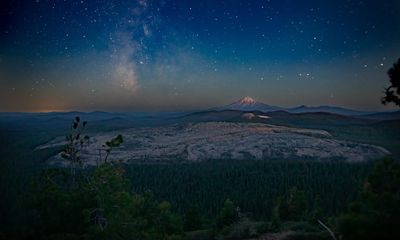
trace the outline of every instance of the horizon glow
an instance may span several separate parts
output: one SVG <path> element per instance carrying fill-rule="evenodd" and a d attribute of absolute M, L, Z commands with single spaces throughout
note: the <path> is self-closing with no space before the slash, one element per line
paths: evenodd
<path fill-rule="evenodd" d="M 378 111 L 396 109 L 392 106 L 383 106 L 380 102 L 384 89 L 389 83 L 386 72 L 400 56 L 400 26 L 397 22 L 400 2 L 395 0 L 379 1 L 315 1 L 275 0 L 233 1 L 135 0 L 131 1 L 79 0 L 44 0 L 12 1 L 1 2 L 0 33 L 0 111 L 23 111 L 36 112 L 77 110 L 82 111 L 173 111 L 202 109 L 229 104 L 245 96 L 250 96 L 263 103 L 283 107 L 331 105 L 363 110 Z"/>

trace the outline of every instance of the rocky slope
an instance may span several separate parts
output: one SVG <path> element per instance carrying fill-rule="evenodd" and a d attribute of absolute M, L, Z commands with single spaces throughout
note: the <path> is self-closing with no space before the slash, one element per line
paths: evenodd
<path fill-rule="evenodd" d="M 88 165 L 95 165 L 99 160 L 99 150 L 104 143 L 118 134 L 122 134 L 124 138 L 123 146 L 114 150 L 110 157 L 111 160 L 121 160 L 125 162 L 166 162 L 179 160 L 198 161 L 210 159 L 315 159 L 323 160 L 338 159 L 355 162 L 378 158 L 390 153 L 382 147 L 333 139 L 328 132 L 321 130 L 302 129 L 255 123 L 242 123 L 208 122 L 207 123 L 183 124 L 161 127 L 152 127 L 128 129 L 121 132 L 115 132 L 99 133 L 91 138 L 91 142 L 82 153 L 82 158 Z M 63 144 L 60 138 L 38 147 L 40 149 Z M 51 159 L 52 164 L 63 164 L 63 161 L 59 155 Z"/>

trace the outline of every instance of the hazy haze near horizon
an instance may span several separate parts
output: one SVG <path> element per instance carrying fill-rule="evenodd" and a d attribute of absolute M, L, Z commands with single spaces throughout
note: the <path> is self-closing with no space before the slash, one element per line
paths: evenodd
<path fill-rule="evenodd" d="M 387 71 L 400 55 L 400 27 L 397 23 L 397 14 L 400 10 L 400 2 L 394 0 L 382 1 L 301 1 L 236 1 L 220 2 L 208 0 L 204 1 L 154 1 L 148 0 L 126 1 L 96 1 L 7 1 L 3 3 L 0 30 L 0 111 L 64 111 L 75 110 L 92 111 L 96 110 L 115 111 L 167 111 L 201 109 L 228 104 L 248 95 L 265 104 L 287 107 L 302 105 L 332 105 L 364 110 L 389 110 L 395 108 L 382 106 L 380 102 L 384 87 L 388 85 Z"/>

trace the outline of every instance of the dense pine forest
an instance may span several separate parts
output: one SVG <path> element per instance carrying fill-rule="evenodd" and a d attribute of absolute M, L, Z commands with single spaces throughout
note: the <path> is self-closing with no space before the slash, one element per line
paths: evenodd
<path fill-rule="evenodd" d="M 311 214 L 313 210 L 322 211 L 326 217 L 335 215 L 345 208 L 346 204 L 355 198 L 358 190 L 362 185 L 371 170 L 373 163 L 347 163 L 340 161 L 325 162 L 304 160 L 283 161 L 276 159 L 275 160 L 259 161 L 252 160 L 244 161 L 232 161 L 226 160 L 187 164 L 149 165 L 126 165 L 126 175 L 132 182 L 134 191 L 141 192 L 151 189 L 157 198 L 168 200 L 178 211 L 183 213 L 192 204 L 197 204 L 206 217 L 213 217 L 220 209 L 224 201 L 228 198 L 235 202 L 242 210 L 256 219 L 261 219 L 265 220 L 271 217 L 272 209 L 278 197 L 287 197 L 288 189 L 295 188 L 305 193 L 306 207 L 309 211 L 304 213 L 304 217 Z"/>
<path fill-rule="evenodd" d="M 65 133 L 65 129 L 52 129 L 51 124 L 46 131 L 39 131 L 43 126 L 20 128 L 10 128 L 0 136 L 6 147 L 2 148 L 3 161 L 1 171 L 1 238 L 8 239 L 233 239 L 244 239 L 270 234 L 289 234 L 285 239 L 331 239 L 331 235 L 321 224 L 328 226 L 339 236 L 348 236 L 344 239 L 366 239 L 365 226 L 386 224 L 390 234 L 383 239 L 390 239 L 397 234 L 390 229 L 390 223 L 398 220 L 398 196 L 392 194 L 399 190 L 399 164 L 392 160 L 351 163 L 338 160 L 320 161 L 309 159 L 294 159 L 287 161 L 276 159 L 234 161 L 221 159 L 190 163 L 178 159 L 173 164 L 139 164 L 105 163 L 97 167 L 83 168 L 78 165 L 76 169 L 48 167 L 46 158 L 62 150 L 66 153 L 66 160 L 71 160 L 67 146 L 48 150 L 32 150 L 41 142 L 50 140 L 54 135 Z M 375 216 L 370 213 L 375 212 L 377 201 L 385 201 L 386 206 L 378 206 L 379 211 L 391 211 L 388 216 Z M 111 155 L 113 145 L 121 145 L 124 139 L 118 137 L 105 144 Z M 73 143 L 82 137 L 68 135 Z M 377 185 L 376 190 L 369 189 L 373 184 Z"/>

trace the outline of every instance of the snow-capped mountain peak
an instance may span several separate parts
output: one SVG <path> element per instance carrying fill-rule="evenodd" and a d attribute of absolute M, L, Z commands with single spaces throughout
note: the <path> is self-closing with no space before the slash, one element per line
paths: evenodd
<path fill-rule="evenodd" d="M 248 96 L 246 96 L 235 102 L 228 105 L 216 108 L 214 109 L 219 110 L 229 110 L 250 111 L 257 111 L 268 112 L 280 110 L 281 108 L 273 106 L 272 106 L 259 102 Z"/>
<path fill-rule="evenodd" d="M 252 105 L 256 103 L 256 101 L 252 98 L 248 96 L 245 97 L 236 102 L 236 104 L 248 105 Z"/>

